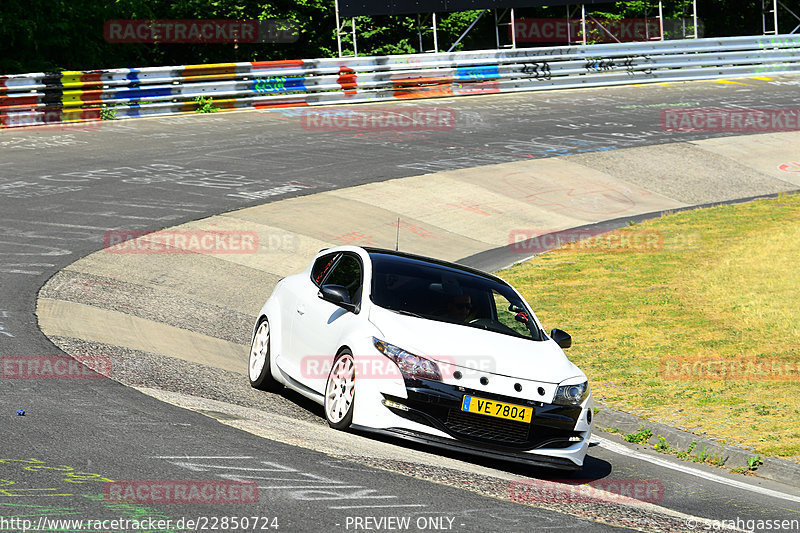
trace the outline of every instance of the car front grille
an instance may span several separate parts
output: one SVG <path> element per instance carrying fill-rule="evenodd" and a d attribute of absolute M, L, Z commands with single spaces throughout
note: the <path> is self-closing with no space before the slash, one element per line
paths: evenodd
<path fill-rule="evenodd" d="M 462 411 L 463 398 L 465 394 L 474 395 L 474 391 L 459 390 L 436 383 L 440 389 L 436 395 L 429 389 L 410 389 L 407 398 L 385 395 L 386 399 L 409 406 L 409 410 L 392 409 L 396 415 L 420 424 L 438 429 L 449 434 L 455 439 L 484 446 L 502 446 L 510 449 L 529 450 L 544 448 L 564 449 L 575 445 L 583 439 L 583 433 L 573 430 L 582 412 L 581 406 L 541 405 L 530 404 L 534 410 L 531 424 Z M 501 402 L 520 404 L 519 398 L 482 393 L 482 397 Z"/>
<path fill-rule="evenodd" d="M 509 444 L 524 444 L 529 442 L 530 424 L 481 415 L 469 413 L 454 409 L 449 409 L 445 422 L 445 426 L 454 433 L 467 438 Z"/>

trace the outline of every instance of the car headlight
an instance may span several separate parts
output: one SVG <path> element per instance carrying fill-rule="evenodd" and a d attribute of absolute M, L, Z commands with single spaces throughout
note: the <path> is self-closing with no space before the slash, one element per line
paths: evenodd
<path fill-rule="evenodd" d="M 373 343 L 377 350 L 395 362 L 404 378 L 413 379 L 428 379 L 441 381 L 442 377 L 438 365 L 433 361 L 410 353 L 398 347 L 377 338 L 373 337 Z"/>
<path fill-rule="evenodd" d="M 589 390 L 588 381 L 579 384 L 559 386 L 556 392 L 554 403 L 564 405 L 579 405 L 587 397 Z"/>

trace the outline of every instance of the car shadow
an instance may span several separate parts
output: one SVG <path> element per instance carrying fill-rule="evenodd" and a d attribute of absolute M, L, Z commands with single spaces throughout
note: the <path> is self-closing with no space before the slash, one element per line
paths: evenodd
<path fill-rule="evenodd" d="M 541 467 L 465 453 L 432 446 L 403 439 L 396 437 L 351 429 L 349 432 L 368 438 L 403 448 L 441 456 L 468 463 L 512 474 L 520 477 L 542 479 L 579 484 L 587 483 L 608 477 L 612 471 L 612 465 L 607 461 L 587 454 L 585 458 L 583 468 L 576 471 L 572 471 Z M 400 461 L 402 456 L 398 455 Z"/>
<path fill-rule="evenodd" d="M 576 471 L 570 471 L 547 468 L 480 456 L 419 443 L 388 435 L 377 434 L 367 431 L 350 429 L 348 432 L 367 438 L 396 446 L 402 448 L 450 458 L 456 460 L 512 474 L 521 477 L 557 481 L 567 483 L 587 483 L 608 477 L 612 472 L 612 466 L 609 462 L 591 455 L 591 448 L 595 445 L 590 443 L 590 449 L 585 458 L 583 468 Z M 325 424 L 324 408 L 315 402 L 288 388 L 284 388 L 278 393 L 286 400 L 316 416 Z M 398 461 L 402 460 L 402 454 L 398 452 Z"/>
<path fill-rule="evenodd" d="M 288 401 L 320 418 L 325 423 L 325 415 L 323 406 L 320 405 L 297 392 L 284 386 L 278 394 Z"/>

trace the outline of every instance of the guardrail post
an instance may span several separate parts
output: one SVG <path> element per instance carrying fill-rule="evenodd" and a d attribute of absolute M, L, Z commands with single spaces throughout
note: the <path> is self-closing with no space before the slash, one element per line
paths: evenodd
<path fill-rule="evenodd" d="M 338 4 L 338 0 L 335 0 L 335 13 L 336 33 L 337 39 L 338 57 L 342 57 L 341 35 L 340 32 L 340 21 Z"/>
<path fill-rule="evenodd" d="M 512 49 L 516 49 L 516 39 L 515 16 L 515 11 L 513 7 L 510 10 L 511 32 Z"/>
<path fill-rule="evenodd" d="M 433 14 L 432 12 L 432 27 L 433 31 L 434 49 L 434 53 L 439 53 L 438 46 L 437 18 L 435 11 Z"/>
<path fill-rule="evenodd" d="M 582 37 L 582 43 L 584 46 L 587 44 L 586 33 L 586 23 L 585 4 L 581 4 L 581 15 Z"/>

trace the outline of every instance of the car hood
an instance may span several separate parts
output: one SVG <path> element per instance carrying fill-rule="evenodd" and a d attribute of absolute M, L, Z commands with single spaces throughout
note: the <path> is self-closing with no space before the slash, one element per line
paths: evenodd
<path fill-rule="evenodd" d="M 540 382 L 557 384 L 569 378 L 585 377 L 584 373 L 568 359 L 560 347 L 552 340 L 538 342 L 466 326 L 401 315 L 373 305 L 369 314 L 369 320 L 383 335 L 383 340 L 414 354 L 426 357 L 444 365 L 452 365 L 457 368 L 476 369 L 486 373 L 512 377 Z"/>

